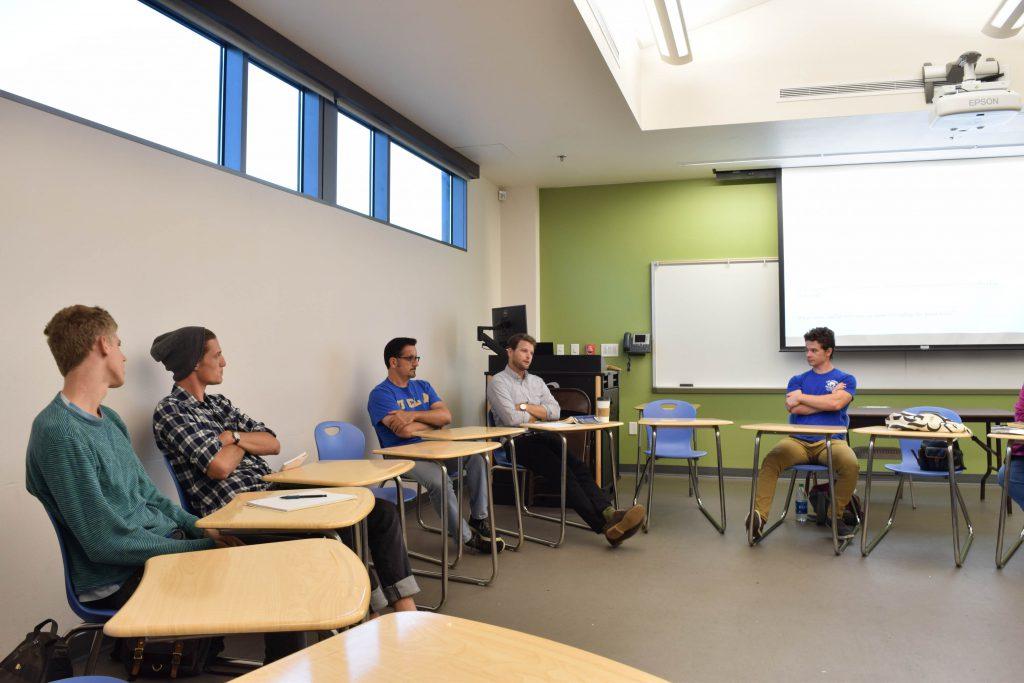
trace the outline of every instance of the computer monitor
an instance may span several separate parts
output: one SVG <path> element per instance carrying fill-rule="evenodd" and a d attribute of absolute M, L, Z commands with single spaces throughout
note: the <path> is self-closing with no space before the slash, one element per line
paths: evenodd
<path fill-rule="evenodd" d="M 526 305 L 517 305 L 492 309 L 492 322 L 494 339 L 503 349 L 509 337 L 515 334 L 527 332 Z"/>

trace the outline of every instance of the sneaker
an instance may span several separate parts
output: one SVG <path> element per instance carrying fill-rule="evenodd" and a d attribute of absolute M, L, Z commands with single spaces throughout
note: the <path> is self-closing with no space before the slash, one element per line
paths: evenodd
<path fill-rule="evenodd" d="M 616 547 L 633 535 L 639 530 L 645 517 L 645 508 L 641 505 L 635 505 L 627 510 L 616 510 L 603 528 L 603 532 L 606 539 L 612 547 Z"/>
<path fill-rule="evenodd" d="M 491 550 L 490 538 L 482 536 L 481 534 L 474 530 L 470 540 L 465 542 L 465 546 L 482 554 L 490 554 Z M 496 538 L 496 549 L 499 554 L 504 550 L 505 546 L 504 540 L 500 536 Z"/>
<path fill-rule="evenodd" d="M 476 532 L 486 540 L 490 538 L 492 532 L 489 520 L 487 517 L 480 519 L 469 518 L 468 522 L 469 527 Z"/>
<path fill-rule="evenodd" d="M 836 527 L 836 532 L 838 540 L 846 540 L 854 537 L 856 532 L 856 527 L 853 526 L 846 523 L 841 517 Z M 829 527 L 833 526 L 831 517 L 826 517 L 826 522 Z"/>
<path fill-rule="evenodd" d="M 745 522 L 745 528 L 751 531 L 752 540 L 756 541 L 760 540 L 762 536 L 762 532 L 765 522 L 759 513 L 755 511 L 753 514 L 753 525 L 751 515 L 748 515 Z"/>

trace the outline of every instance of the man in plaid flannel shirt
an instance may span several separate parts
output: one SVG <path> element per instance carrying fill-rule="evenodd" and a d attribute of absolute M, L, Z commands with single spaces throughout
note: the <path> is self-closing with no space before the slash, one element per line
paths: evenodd
<path fill-rule="evenodd" d="M 150 354 L 173 373 L 175 383 L 170 394 L 160 401 L 155 408 L 153 429 L 157 445 L 166 456 L 189 502 L 199 516 L 205 516 L 226 505 L 237 493 L 268 490 L 271 486 L 261 479 L 272 471 L 261 456 L 279 454 L 280 445 L 273 431 L 240 411 L 225 396 L 207 393 L 207 386 L 222 384 L 225 362 L 218 340 L 212 332 L 200 327 L 186 327 L 162 335 L 154 341 Z M 386 501 L 378 500 L 367 519 L 368 543 L 378 578 L 370 601 L 375 612 L 390 604 L 396 611 L 416 610 L 412 597 L 419 589 L 412 572 L 404 543 L 397 507 Z"/>

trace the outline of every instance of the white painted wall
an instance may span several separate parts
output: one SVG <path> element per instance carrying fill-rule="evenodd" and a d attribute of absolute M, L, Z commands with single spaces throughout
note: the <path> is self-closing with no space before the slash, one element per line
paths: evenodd
<path fill-rule="evenodd" d="M 527 323 L 531 335 L 542 340 L 540 325 L 539 195 L 536 186 L 518 186 L 506 188 L 507 198 L 500 206 L 501 305 L 512 305 L 525 304 L 527 308 Z"/>
<path fill-rule="evenodd" d="M 486 357 L 474 340 L 475 326 L 489 319 L 489 308 L 500 304 L 500 213 L 494 184 L 482 179 L 469 183 L 469 253 L 7 100 L 0 99 L 0 286 L 3 292 L 4 323 L 0 328 L 3 428 L 0 432 L 0 577 L 0 599 L 8 615 L 0 626 L 0 650 L 7 652 L 38 620 L 56 616 L 65 630 L 76 621 L 66 607 L 57 542 L 40 504 L 24 490 L 24 456 L 31 420 L 59 389 L 62 381 L 45 343 L 42 328 L 57 309 L 73 303 L 102 305 L 117 319 L 128 358 L 127 386 L 112 392 L 106 401 L 126 419 L 136 450 L 160 487 L 174 496 L 151 436 L 151 410 L 171 386 L 170 376 L 147 355 L 152 339 L 159 333 L 188 324 L 206 325 L 219 335 L 228 363 L 222 390 L 240 407 L 278 431 L 286 455 L 315 450 L 311 428 L 323 418 L 352 421 L 371 434 L 365 408 L 367 393 L 384 375 L 382 347 L 394 335 L 418 337 L 422 373 L 451 405 L 457 422 L 478 423 L 482 411 Z"/>

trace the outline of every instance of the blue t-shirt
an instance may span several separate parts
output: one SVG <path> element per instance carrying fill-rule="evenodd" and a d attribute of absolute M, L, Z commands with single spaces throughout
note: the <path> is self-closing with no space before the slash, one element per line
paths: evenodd
<path fill-rule="evenodd" d="M 840 383 L 845 383 L 845 391 L 854 397 L 856 391 L 856 378 L 834 367 L 830 372 L 818 374 L 812 369 L 791 378 L 787 388 L 787 393 L 797 390 L 809 395 L 828 395 Z M 824 411 L 808 415 L 789 414 L 789 422 L 793 424 L 823 426 L 839 425 L 846 426 L 850 423 L 847 414 L 848 405 L 837 411 Z M 809 443 L 823 440 L 824 436 L 814 435 L 792 435 Z M 832 438 L 844 438 L 838 435 L 832 435 Z"/>
<path fill-rule="evenodd" d="M 381 422 L 393 410 L 415 411 L 429 411 L 433 404 L 442 401 L 428 381 L 412 379 L 405 388 L 396 386 L 389 379 L 385 379 L 372 390 L 369 396 L 367 408 L 381 447 L 385 448 L 422 441 L 419 437 L 402 439 Z"/>

